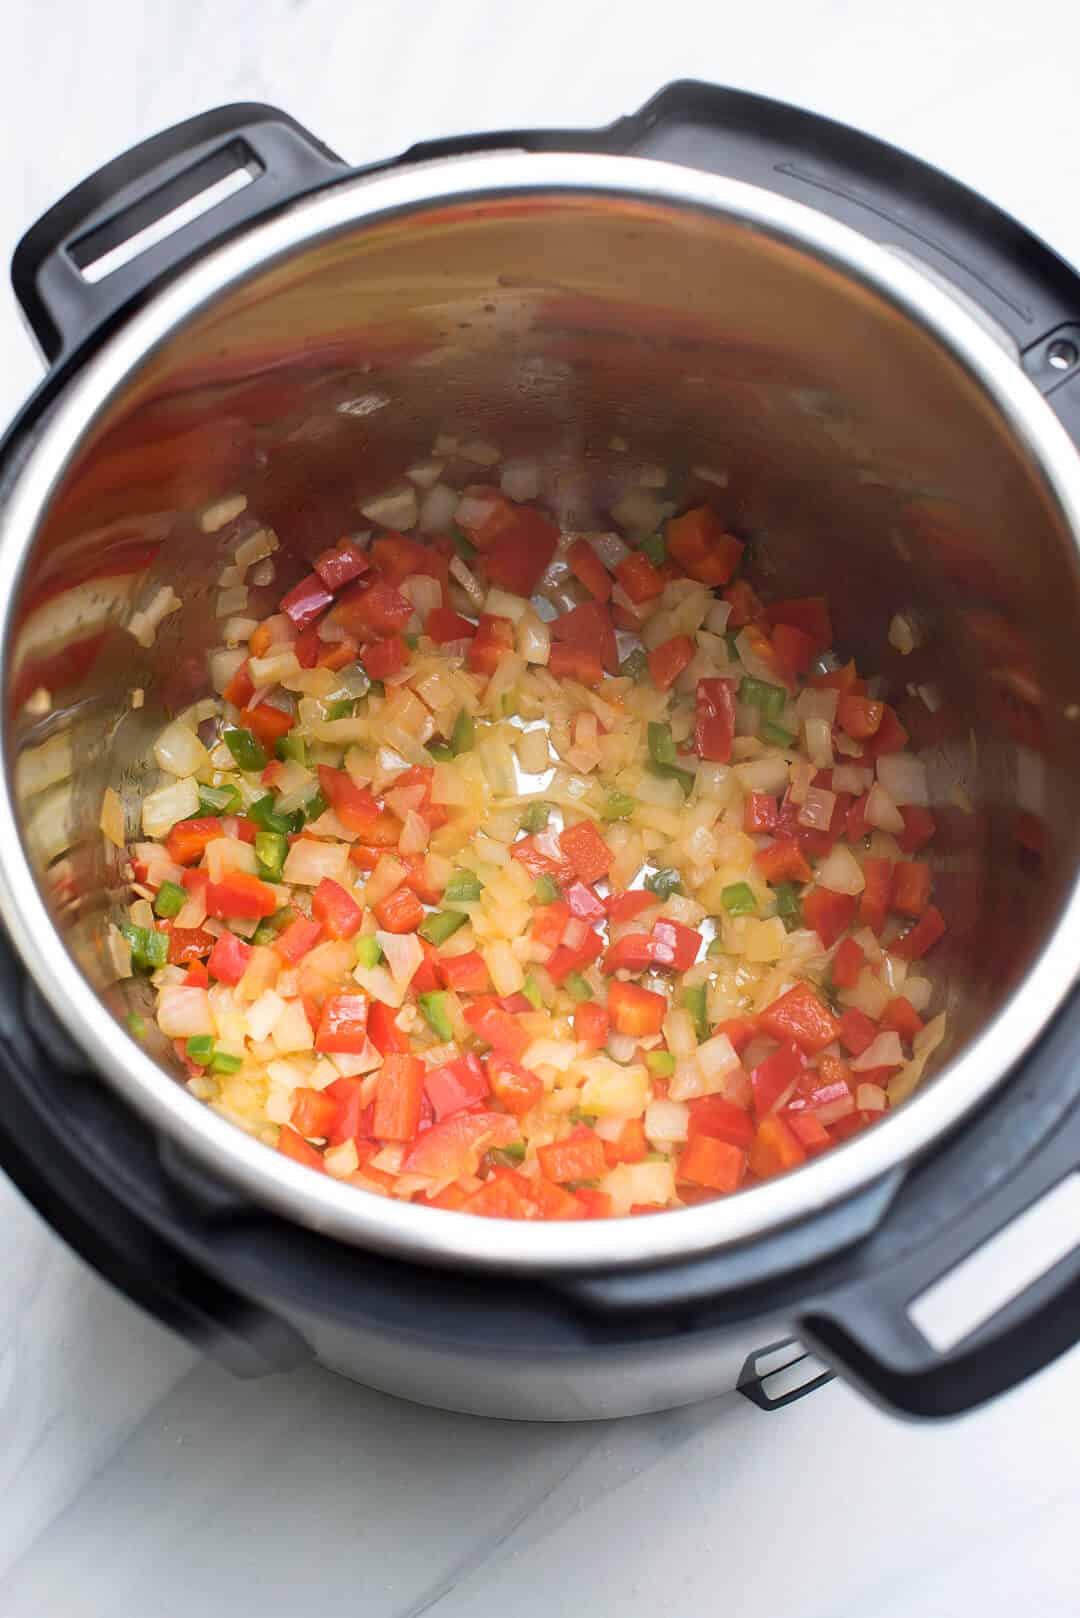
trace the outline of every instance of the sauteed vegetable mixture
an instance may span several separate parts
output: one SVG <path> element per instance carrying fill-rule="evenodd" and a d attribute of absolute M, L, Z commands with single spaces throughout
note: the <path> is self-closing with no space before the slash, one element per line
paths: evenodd
<path fill-rule="evenodd" d="M 235 539 L 218 601 L 224 646 L 209 658 L 215 695 L 168 724 L 154 747 L 162 782 L 142 800 L 143 840 L 130 846 L 136 900 L 108 940 L 117 972 L 151 974 L 159 1029 L 174 1045 L 194 1094 L 295 1161 L 370 1192 L 445 1209 L 523 1219 L 578 1219 L 648 1213 L 717 1198 L 796 1167 L 880 1119 L 915 1088 L 945 1026 L 922 962 L 946 929 L 923 854 L 935 833 L 924 770 L 894 709 L 834 654 L 828 602 L 819 597 L 762 602 L 742 573 L 744 547 L 707 504 L 671 516 L 633 545 L 617 533 L 563 533 L 520 478 L 448 491 L 434 462 L 414 490 L 365 507 L 375 526 L 327 548 L 261 621 L 245 615 L 251 584 L 265 587 L 281 562 L 276 535 L 229 507 Z M 109 793 L 105 829 L 121 807 Z"/>

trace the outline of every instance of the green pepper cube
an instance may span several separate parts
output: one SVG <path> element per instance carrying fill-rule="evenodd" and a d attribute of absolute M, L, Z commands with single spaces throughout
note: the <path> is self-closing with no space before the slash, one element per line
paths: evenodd
<path fill-rule="evenodd" d="M 358 966 L 365 968 L 372 968 L 379 964 L 383 957 L 383 952 L 376 938 L 372 935 L 361 935 L 356 938 L 356 961 Z"/>
<path fill-rule="evenodd" d="M 802 915 L 800 899 L 794 883 L 787 881 L 777 884 L 773 889 L 777 913 L 781 918 L 787 931 L 794 931 L 802 925 Z"/>
<path fill-rule="evenodd" d="M 532 834 L 542 831 L 547 827 L 550 817 L 552 807 L 549 803 L 541 801 L 534 801 L 528 805 L 523 814 L 521 821 L 522 829 L 528 833 Z"/>
<path fill-rule="evenodd" d="M 579 1003 L 594 999 L 593 992 L 583 975 L 576 971 L 568 974 L 564 981 L 564 986 L 572 999 Z"/>
<path fill-rule="evenodd" d="M 667 560 L 667 550 L 666 543 L 663 533 L 659 531 L 641 541 L 638 547 L 639 551 L 646 556 L 653 565 L 659 568 Z"/>
<path fill-rule="evenodd" d="M 163 918 L 171 918 L 176 916 L 184 906 L 188 897 L 186 890 L 177 883 L 167 880 L 162 882 L 155 898 L 153 906 L 156 915 Z"/>
<path fill-rule="evenodd" d="M 308 761 L 307 744 L 305 738 L 292 731 L 278 739 L 275 745 L 276 756 L 282 761 L 294 761 L 306 766 Z"/>
<path fill-rule="evenodd" d="M 545 905 L 557 902 L 562 896 L 562 891 L 558 883 L 550 875 L 543 874 L 536 879 L 535 888 L 536 899 L 540 904 Z"/>
<path fill-rule="evenodd" d="M 467 921 L 467 917 L 463 912 L 441 911 L 427 916 L 417 929 L 421 937 L 434 946 L 440 946 Z"/>
<path fill-rule="evenodd" d="M 676 1065 L 674 1056 L 666 1050 L 647 1051 L 645 1059 L 648 1070 L 658 1077 L 670 1077 L 674 1074 Z"/>
<path fill-rule="evenodd" d="M 670 897 L 677 892 L 681 892 L 681 879 L 678 872 L 671 868 L 662 868 L 646 877 L 644 883 L 645 888 L 654 893 L 663 901 Z"/>
<path fill-rule="evenodd" d="M 739 689 L 739 699 L 745 704 L 757 707 L 765 719 L 776 719 L 784 709 L 787 699 L 786 693 L 783 688 L 747 675 L 742 678 Z"/>
<path fill-rule="evenodd" d="M 449 903 L 472 902 L 479 900 L 483 890 L 483 886 L 478 876 L 468 871 L 460 870 L 453 873 L 444 892 L 444 900 Z"/>
<path fill-rule="evenodd" d="M 520 1141 L 512 1143 L 491 1153 L 492 1158 L 503 1161 L 508 1165 L 522 1162 L 526 1154 L 526 1144 Z"/>
<path fill-rule="evenodd" d="M 639 682 L 648 674 L 648 662 L 647 655 L 642 648 L 634 648 L 620 664 L 619 671 L 620 676 Z"/>
<path fill-rule="evenodd" d="M 449 743 L 428 742 L 428 750 L 431 756 L 436 762 L 443 763 L 452 761 L 455 756 L 453 748 Z"/>
<path fill-rule="evenodd" d="M 725 887 L 721 893 L 721 899 L 724 907 L 728 914 L 734 917 L 755 914 L 757 907 L 756 897 L 747 882 L 738 882 Z"/>
<path fill-rule="evenodd" d="M 794 742 L 793 734 L 774 722 L 767 720 L 762 723 L 759 732 L 761 739 L 773 745 L 786 749 L 791 748 Z"/>
<path fill-rule="evenodd" d="M 532 1007 L 538 1011 L 543 1009 L 543 999 L 537 982 L 533 974 L 529 973 L 524 980 L 521 991 Z"/>
<path fill-rule="evenodd" d="M 222 1051 L 215 1051 L 210 1061 L 209 1065 L 211 1073 L 228 1075 L 235 1073 L 240 1069 L 242 1060 L 240 1056 L 233 1053 Z"/>
<path fill-rule="evenodd" d="M 190 1036 L 186 1043 L 186 1053 L 193 1062 L 203 1066 L 207 1065 L 212 1059 L 214 1052 L 214 1039 L 211 1035 Z"/>
<path fill-rule="evenodd" d="M 302 823 L 302 815 L 282 815 L 275 810 L 276 801 L 273 794 L 267 793 L 253 802 L 248 810 L 248 817 L 264 831 L 286 834 L 299 830 Z"/>
<path fill-rule="evenodd" d="M 325 702 L 323 706 L 326 721 L 332 721 L 352 717 L 355 711 L 356 699 L 351 696 L 333 699 Z"/>
<path fill-rule="evenodd" d="M 674 765 L 676 760 L 676 749 L 670 724 L 650 720 L 647 733 L 649 755 L 653 762 L 660 765 Z"/>
<path fill-rule="evenodd" d="M 685 989 L 682 994 L 682 1007 L 689 1012 L 693 1019 L 699 1040 L 705 1041 L 709 1035 L 709 1028 L 707 1012 L 707 997 L 705 985 L 701 985 Z"/>
<path fill-rule="evenodd" d="M 614 791 L 609 794 L 601 814 L 603 820 L 610 822 L 629 818 L 635 807 L 635 800 L 626 793 Z"/>
<path fill-rule="evenodd" d="M 247 729 L 236 727 L 229 727 L 224 730 L 223 738 L 238 767 L 244 772 L 255 772 L 264 769 L 268 761 L 265 751 L 252 732 Z"/>
<path fill-rule="evenodd" d="M 443 1042 L 449 1042 L 453 1037 L 453 1029 L 448 1010 L 448 994 L 444 991 L 433 991 L 420 994 L 418 1000 L 421 1011 L 433 1033 Z"/>
<path fill-rule="evenodd" d="M 267 945 L 272 943 L 275 937 L 297 917 L 297 913 L 293 907 L 285 906 L 260 922 L 252 938 L 253 943 L 259 945 Z"/>
<path fill-rule="evenodd" d="M 289 849 L 288 839 L 284 834 L 276 832 L 258 832 L 255 837 L 254 848 L 259 874 L 265 881 L 276 882 L 281 881 L 283 868 Z"/>
<path fill-rule="evenodd" d="M 476 548 L 458 525 L 451 523 L 448 530 L 449 535 L 459 556 L 466 561 L 474 559 L 478 553 Z"/>
<path fill-rule="evenodd" d="M 706 959 L 713 959 L 728 954 L 721 936 L 716 936 L 710 942 L 706 950 Z"/>
<path fill-rule="evenodd" d="M 320 791 L 307 800 L 302 809 L 304 824 L 310 823 L 320 818 L 327 810 L 329 806 L 326 798 Z"/>
<path fill-rule="evenodd" d="M 472 749 L 475 743 L 475 724 L 472 716 L 467 709 L 461 708 L 455 720 L 450 739 L 450 744 L 455 756 Z"/>
<path fill-rule="evenodd" d="M 145 1038 L 147 1031 L 147 1025 L 145 1020 L 138 1012 L 128 1012 L 126 1019 L 127 1027 L 134 1038 L 141 1039 Z"/>
<path fill-rule="evenodd" d="M 199 803 L 204 814 L 212 816 L 237 813 L 241 807 L 241 796 L 235 785 L 230 783 L 217 787 L 199 785 L 198 789 Z"/>

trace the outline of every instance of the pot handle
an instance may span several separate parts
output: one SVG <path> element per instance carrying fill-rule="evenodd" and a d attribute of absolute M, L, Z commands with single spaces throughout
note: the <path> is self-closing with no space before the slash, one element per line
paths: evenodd
<path fill-rule="evenodd" d="M 294 119 L 274 107 L 256 103 L 237 103 L 200 114 L 151 137 L 105 165 L 64 196 L 24 234 L 11 261 L 13 289 L 37 342 L 50 366 L 65 358 L 86 339 L 138 303 L 153 286 L 242 227 L 337 179 L 347 172 L 342 160 Z M 168 217 L 181 208 L 186 212 L 170 224 Z"/>

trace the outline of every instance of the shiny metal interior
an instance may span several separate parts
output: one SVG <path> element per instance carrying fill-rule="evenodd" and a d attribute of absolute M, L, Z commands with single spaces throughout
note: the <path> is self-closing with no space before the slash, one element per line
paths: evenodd
<path fill-rule="evenodd" d="M 222 1124 L 180 1091 L 168 1102 L 122 1022 L 144 989 L 108 983 L 101 929 L 126 899 L 123 859 L 97 830 L 105 785 L 121 789 L 133 831 L 151 742 L 165 718 L 205 692 L 216 576 L 238 529 L 202 534 L 195 515 L 207 502 L 240 490 L 249 500 L 242 524 L 271 523 L 295 567 L 358 522 L 357 505 L 449 430 L 543 458 L 547 500 L 568 526 L 595 526 L 643 462 L 671 469 L 664 497 L 678 508 L 706 497 L 753 547 L 753 574 L 763 591 L 828 593 L 841 648 L 881 677 L 930 767 L 935 799 L 937 895 L 952 929 L 932 960 L 951 1009 L 946 1069 L 903 1111 L 926 1121 L 904 1135 L 901 1115 L 805 1171 L 806 1196 L 774 1186 L 669 1219 L 661 1250 L 710 1246 L 829 1199 L 943 1127 L 927 1110 L 977 1041 L 960 1108 L 997 1079 L 992 1050 L 1017 1055 L 1072 979 L 1057 957 L 1023 1012 L 1010 996 L 1036 962 L 1072 897 L 1080 840 L 1076 731 L 1080 687 L 1076 485 L 1067 442 L 1034 390 L 961 309 L 852 233 L 753 189 L 627 160 L 499 156 L 343 186 L 214 256 L 133 321 L 35 428 L 6 477 L 3 558 L 17 587 L 5 610 L 5 725 L 13 838 L 0 846 L 0 903 L 21 947 L 69 1024 L 84 1033 L 86 1005 L 71 1009 L 72 963 L 49 973 L 26 919 L 40 895 L 53 919 L 52 961 L 67 953 L 117 1016 L 111 1035 L 89 1043 L 126 1095 L 205 1159 L 303 1218 L 354 1239 L 484 1261 L 460 1218 L 392 1206 L 305 1175 L 237 1134 L 235 1163 Z M 124 624 L 167 582 L 184 600 L 145 652 Z M 529 1230 L 491 1239 L 489 1253 L 562 1260 L 565 1234 Z M 921 646 L 905 658 L 888 644 L 889 619 L 899 609 L 918 623 Z M 588 1235 L 589 1255 L 632 1260 L 624 1234 Z M 978 1039 L 1003 1007 L 1012 1006 L 1009 1039 Z M 462 483 L 477 469 L 449 465 Z"/>

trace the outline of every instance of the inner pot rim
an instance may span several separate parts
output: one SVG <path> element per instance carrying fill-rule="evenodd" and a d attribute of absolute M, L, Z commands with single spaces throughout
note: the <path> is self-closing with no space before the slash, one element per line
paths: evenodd
<path fill-rule="evenodd" d="M 851 1195 L 922 1152 L 1000 1084 L 1063 1002 L 1075 979 L 1067 941 L 1080 935 L 1080 886 L 1075 881 L 1035 960 L 1015 989 L 978 1035 L 897 1113 L 797 1171 L 726 1199 L 651 1218 L 545 1224 L 485 1219 L 398 1203 L 316 1175 L 264 1146 L 196 1100 L 118 1024 L 69 954 L 52 921 L 24 851 L 7 769 L 0 790 L 0 918 L 41 993 L 119 1098 L 211 1172 L 278 1214 L 351 1244 L 439 1265 L 523 1272 L 629 1268 L 721 1251 L 792 1224 Z M 905 315 L 937 341 L 989 400 L 1040 477 L 1080 553 L 1080 463 L 1071 441 L 1033 385 L 972 316 L 920 273 L 846 226 L 763 189 L 664 163 L 624 157 L 498 153 L 449 160 L 342 182 L 246 233 L 189 268 L 107 340 L 66 386 L 32 433 L 20 466 L 8 470 L 0 529 L 0 676 L 7 685 L 13 610 L 24 563 L 43 512 L 100 414 L 165 341 L 224 292 L 321 239 L 396 216 L 495 198 L 593 195 L 710 214 L 810 255 Z M 0 741 L 9 757 L 7 712 L 0 713 Z"/>

